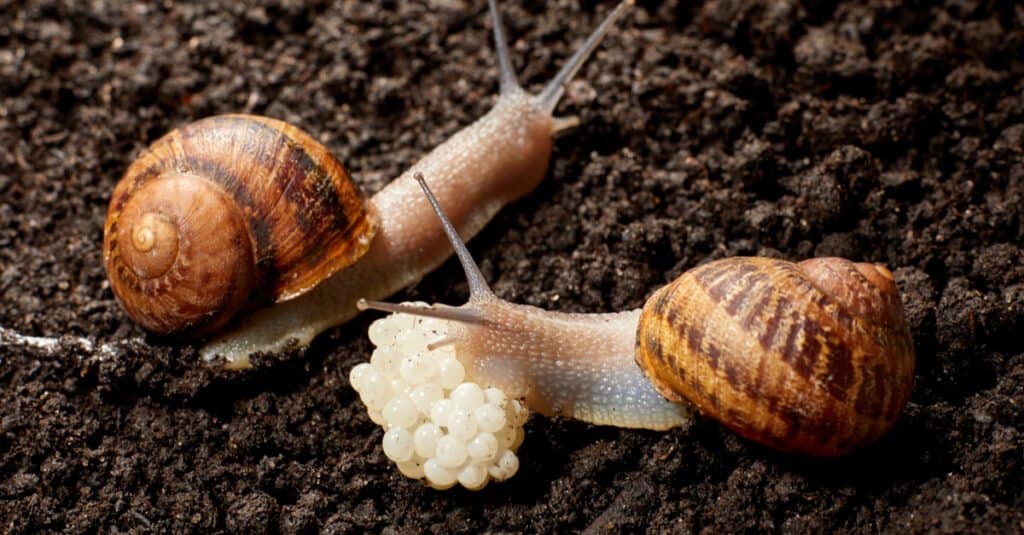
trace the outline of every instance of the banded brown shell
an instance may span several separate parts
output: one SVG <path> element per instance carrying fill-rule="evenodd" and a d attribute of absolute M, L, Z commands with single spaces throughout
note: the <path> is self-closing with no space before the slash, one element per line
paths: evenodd
<path fill-rule="evenodd" d="M 814 456 L 839 456 L 877 439 L 893 426 L 910 396 L 914 371 L 914 350 L 892 274 L 885 267 L 837 258 L 821 258 L 795 263 L 766 258 L 735 257 L 712 262 L 689 271 L 654 294 L 645 305 L 638 328 L 636 360 L 661 395 L 675 402 L 686 400 L 742 436 L 780 450 Z"/>
<path fill-rule="evenodd" d="M 148 330 L 162 335 L 177 334 L 196 336 L 215 331 L 251 301 L 283 301 L 302 294 L 365 254 L 378 225 L 376 215 L 339 161 L 309 135 L 282 121 L 250 115 L 221 115 L 200 120 L 173 131 L 156 141 L 129 167 L 113 193 L 104 229 L 104 261 L 114 294 L 130 316 Z"/>

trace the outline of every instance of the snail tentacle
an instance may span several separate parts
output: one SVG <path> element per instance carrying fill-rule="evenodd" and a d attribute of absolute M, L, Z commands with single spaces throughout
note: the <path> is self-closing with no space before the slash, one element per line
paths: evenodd
<path fill-rule="evenodd" d="M 494 296 L 481 272 L 451 221 L 445 216 L 440 204 L 428 186 L 422 173 L 417 172 L 414 176 L 438 218 L 445 234 L 451 244 L 456 255 L 465 273 L 469 286 L 471 299 L 480 300 Z"/>
<path fill-rule="evenodd" d="M 489 8 L 493 26 L 493 35 L 499 67 L 499 74 L 500 94 L 504 95 L 521 89 L 520 88 L 516 74 L 511 62 L 508 46 L 501 18 L 500 12 L 497 6 L 496 0 L 488 0 Z"/>

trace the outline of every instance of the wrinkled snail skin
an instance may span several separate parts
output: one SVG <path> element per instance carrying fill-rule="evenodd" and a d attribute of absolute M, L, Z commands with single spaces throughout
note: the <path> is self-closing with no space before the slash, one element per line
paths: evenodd
<path fill-rule="evenodd" d="M 642 310 L 602 314 L 582 314 L 547 311 L 533 306 L 509 303 L 496 298 L 472 299 L 469 306 L 487 320 L 481 323 L 455 323 L 447 335 L 456 342 L 456 354 L 466 368 L 467 376 L 503 390 L 509 397 L 524 399 L 530 410 L 548 416 L 556 415 L 602 425 L 661 430 L 686 424 L 691 418 L 692 408 L 671 402 L 660 395 L 633 360 L 635 342 L 633 336 Z"/>
<path fill-rule="evenodd" d="M 431 209 L 422 203 L 422 195 L 412 177 L 419 172 L 428 175 L 444 209 L 450 213 L 459 232 L 468 237 L 478 232 L 502 206 L 530 192 L 544 177 L 551 154 L 554 133 L 573 125 L 574 121 L 555 118 L 552 113 L 567 83 L 632 1 L 625 0 L 611 12 L 549 84 L 537 95 L 528 94 L 516 83 L 495 2 L 490 2 L 501 74 L 501 92 L 494 107 L 476 122 L 461 130 L 372 197 L 369 203 L 379 218 L 379 229 L 365 255 L 357 262 L 298 298 L 256 311 L 199 349 L 204 359 L 224 358 L 229 367 L 247 367 L 250 354 L 304 346 L 323 330 L 347 321 L 358 312 L 355 305 L 359 297 L 384 298 L 418 281 L 452 254 L 444 235 L 439 232 Z"/>
<path fill-rule="evenodd" d="M 246 305 L 254 291 L 260 300 L 277 301 L 290 299 L 356 260 L 367 250 L 376 227 L 376 216 L 339 162 L 326 149 L 302 131 L 281 121 L 248 115 L 225 115 L 207 118 L 174 130 L 151 145 L 127 170 L 112 195 L 104 232 L 104 259 L 113 292 L 129 316 L 150 331 L 163 335 L 196 336 L 218 329 Z"/>
<path fill-rule="evenodd" d="M 694 409 L 708 415 L 747 438 L 785 452 L 824 457 L 844 455 L 879 438 L 894 425 L 910 396 L 914 371 L 914 350 L 892 274 L 885 267 L 837 258 L 816 258 L 797 263 L 758 257 L 731 257 L 693 268 L 653 294 L 640 310 L 608 314 L 567 314 L 504 302 L 492 294 L 461 240 L 436 209 L 469 280 L 471 299 L 461 307 L 438 305 L 426 308 L 363 301 L 362 307 L 451 319 L 444 343 L 452 343 L 469 379 L 504 391 L 510 397 L 521 397 L 532 411 L 571 417 L 597 424 L 661 430 L 689 423 Z"/>

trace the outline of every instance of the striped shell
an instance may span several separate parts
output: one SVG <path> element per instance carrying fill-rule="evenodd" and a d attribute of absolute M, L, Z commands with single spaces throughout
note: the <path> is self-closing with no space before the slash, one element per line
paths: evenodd
<path fill-rule="evenodd" d="M 909 398 L 914 374 L 914 351 L 892 274 L 884 267 L 836 258 L 821 258 L 795 263 L 765 258 L 727 258 L 695 268 L 655 293 L 645 305 L 638 329 L 636 359 L 661 395 L 678 403 L 684 399 L 744 437 L 786 452 L 817 456 L 838 456 L 877 439 L 893 426 Z"/>
<path fill-rule="evenodd" d="M 114 294 L 131 318 L 153 333 L 195 336 L 215 331 L 251 301 L 281 301 L 298 296 L 363 255 L 377 229 L 376 216 L 341 164 L 320 144 L 300 130 L 281 121 L 256 116 L 226 115 L 206 118 L 177 129 L 155 142 L 129 167 L 113 193 L 104 229 L 104 261 Z"/>

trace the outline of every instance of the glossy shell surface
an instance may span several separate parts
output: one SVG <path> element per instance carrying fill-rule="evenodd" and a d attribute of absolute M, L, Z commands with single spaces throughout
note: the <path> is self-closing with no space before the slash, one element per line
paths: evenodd
<path fill-rule="evenodd" d="M 855 263 L 839 258 L 824 258 L 795 263 L 772 259 L 739 257 L 711 262 L 689 271 L 654 294 L 645 305 L 638 329 L 636 360 L 661 394 L 674 401 L 686 400 L 742 436 L 783 451 L 816 456 L 838 456 L 877 439 L 893 426 L 910 396 L 914 371 L 914 350 L 892 274 L 882 266 Z"/>
<path fill-rule="evenodd" d="M 377 227 L 375 213 L 343 167 L 324 147 L 298 128 L 278 120 L 248 115 L 225 115 L 202 119 L 173 131 L 156 141 L 130 166 L 113 193 L 104 230 L 104 259 L 113 291 L 130 316 L 151 331 L 161 334 L 201 334 L 218 328 L 251 299 L 281 301 L 301 294 L 359 258 L 367 250 Z"/>

